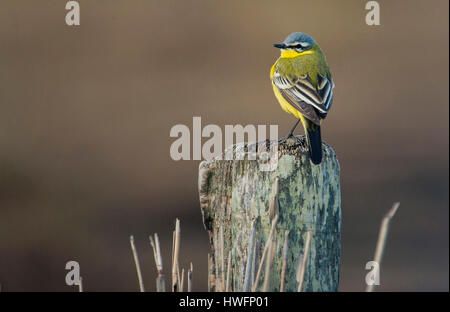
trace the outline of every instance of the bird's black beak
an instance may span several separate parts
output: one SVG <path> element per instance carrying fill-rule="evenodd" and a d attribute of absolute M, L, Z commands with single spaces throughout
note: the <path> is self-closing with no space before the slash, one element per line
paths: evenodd
<path fill-rule="evenodd" d="M 273 44 L 274 47 L 281 49 L 285 48 L 287 46 L 283 43 L 279 44 L 278 42 L 277 44 Z"/>

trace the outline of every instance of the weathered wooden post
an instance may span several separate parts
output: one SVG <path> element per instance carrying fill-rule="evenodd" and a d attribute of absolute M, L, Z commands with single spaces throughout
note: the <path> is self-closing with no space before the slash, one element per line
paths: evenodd
<path fill-rule="evenodd" d="M 247 289 L 274 291 L 280 290 L 283 262 L 285 269 L 284 291 L 297 291 L 300 275 L 304 276 L 303 280 L 302 291 L 338 291 L 339 277 L 341 224 L 340 166 L 332 148 L 323 142 L 323 159 L 320 165 L 313 165 L 304 147 L 304 137 L 299 137 L 303 144 L 292 138 L 278 146 L 278 160 L 275 171 L 260 171 L 260 162 L 248 159 L 248 144 L 238 144 L 231 147 L 235 153 L 244 153 L 244 160 L 213 160 L 201 162 L 199 170 L 199 186 L 200 202 L 204 225 L 209 234 L 211 249 L 209 269 L 210 277 L 209 283 L 210 291 L 243 291 Z M 306 239 L 310 230 L 310 240 L 304 275 L 299 270 L 302 265 Z M 271 244 L 267 243 L 272 225 L 274 226 Z M 249 288 L 245 288 L 246 271 L 251 284 Z M 287 237 L 288 248 L 284 247 L 286 231 L 290 231 Z M 263 256 L 265 264 L 260 263 Z"/>

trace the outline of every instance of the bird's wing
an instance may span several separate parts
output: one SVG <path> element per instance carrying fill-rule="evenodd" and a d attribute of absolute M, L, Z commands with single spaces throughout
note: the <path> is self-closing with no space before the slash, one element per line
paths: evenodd
<path fill-rule="evenodd" d="M 320 119 L 323 119 L 326 115 L 331 106 L 333 98 L 333 90 L 334 84 L 331 78 L 319 74 L 317 77 L 317 86 L 316 88 L 307 74 L 305 77 L 297 77 L 289 78 L 285 77 L 275 70 L 273 77 L 273 82 L 285 100 L 298 110 L 307 118 L 316 124 L 320 124 Z"/>

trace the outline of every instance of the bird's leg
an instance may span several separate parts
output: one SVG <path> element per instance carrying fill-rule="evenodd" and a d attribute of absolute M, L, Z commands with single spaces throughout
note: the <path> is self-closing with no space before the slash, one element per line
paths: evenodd
<path fill-rule="evenodd" d="M 287 136 L 288 138 L 294 135 L 293 134 L 293 133 L 297 126 L 300 121 L 300 120 L 299 118 L 289 132 Z"/>
<path fill-rule="evenodd" d="M 280 143 L 284 143 L 285 141 L 291 137 L 293 137 L 293 133 L 295 129 L 300 121 L 300 120 L 299 118 L 289 132 L 287 136 L 283 138 L 278 141 Z"/>

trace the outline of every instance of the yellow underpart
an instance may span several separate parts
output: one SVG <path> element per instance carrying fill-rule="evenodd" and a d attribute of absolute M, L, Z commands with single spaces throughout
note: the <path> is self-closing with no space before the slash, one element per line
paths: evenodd
<path fill-rule="evenodd" d="M 300 119 L 302 124 L 305 129 L 305 133 L 306 131 L 306 125 L 308 125 L 308 123 L 305 117 L 296 109 L 288 102 L 287 102 L 281 94 L 278 89 L 273 82 L 273 74 L 275 69 L 276 63 L 271 68 L 270 76 L 272 83 L 274 93 L 282 109 L 288 113 L 293 114 L 296 118 Z"/>

